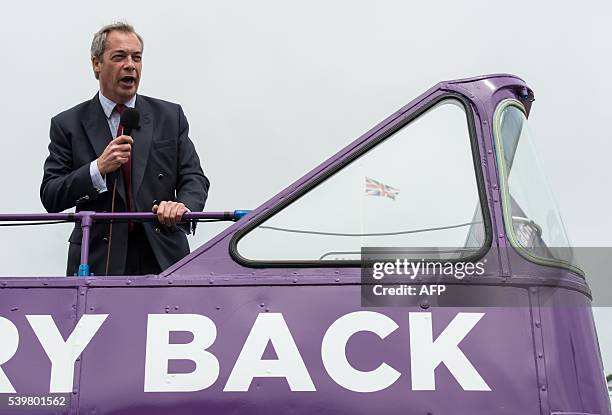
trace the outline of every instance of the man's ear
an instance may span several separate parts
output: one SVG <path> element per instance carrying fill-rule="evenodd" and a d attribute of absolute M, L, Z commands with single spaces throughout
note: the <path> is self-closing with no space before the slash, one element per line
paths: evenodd
<path fill-rule="evenodd" d="M 93 56 L 91 58 L 92 68 L 96 79 L 99 79 L 99 74 L 101 70 L 101 63 L 99 59 L 97 57 Z"/>

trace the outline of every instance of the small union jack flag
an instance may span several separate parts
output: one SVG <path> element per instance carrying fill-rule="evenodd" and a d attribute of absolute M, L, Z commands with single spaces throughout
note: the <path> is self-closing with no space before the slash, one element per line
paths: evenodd
<path fill-rule="evenodd" d="M 375 196 L 388 197 L 394 201 L 399 193 L 399 189 L 394 188 L 372 179 L 368 177 L 365 178 L 366 184 L 365 191 L 366 195 Z"/>

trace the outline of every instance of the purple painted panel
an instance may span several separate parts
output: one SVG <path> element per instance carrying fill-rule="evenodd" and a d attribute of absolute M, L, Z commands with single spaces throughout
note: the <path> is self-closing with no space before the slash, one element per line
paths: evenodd
<path fill-rule="evenodd" d="M 542 333 L 546 347 L 545 360 L 551 411 L 598 413 L 610 405 L 607 395 L 607 386 L 603 376 L 592 376 L 602 370 L 603 365 L 600 356 L 590 302 L 584 295 L 571 290 L 560 290 L 548 287 L 539 287 L 539 296 L 541 305 L 540 314 L 542 325 Z"/>
<path fill-rule="evenodd" d="M 32 289 L 0 289 L 0 316 L 10 320 L 17 328 L 19 335 L 19 345 L 15 354 L 9 361 L 1 366 L 16 392 L 15 396 L 31 395 L 48 395 L 51 367 L 51 363 L 28 321 L 25 315 L 51 314 L 60 333 L 65 338 L 71 333 L 76 323 L 77 303 L 77 289 L 51 289 L 36 288 Z M 39 413 L 60 414 L 69 413 L 69 406 L 63 409 L 57 409 L 23 408 L 15 409 L 11 411 L 7 408 L 0 408 L 0 413 Z"/>
<path fill-rule="evenodd" d="M 462 350 L 491 388 L 490 392 L 464 391 L 443 364 L 436 371 L 436 391 L 411 391 L 408 312 L 425 312 L 419 308 L 378 308 L 369 310 L 390 316 L 400 327 L 383 340 L 371 333 L 362 332 L 353 335 L 346 348 L 347 359 L 359 370 L 372 370 L 384 361 L 402 374 L 393 385 L 381 391 L 366 393 L 352 392 L 336 384 L 327 373 L 321 358 L 321 342 L 328 327 L 342 315 L 361 310 L 359 287 L 348 285 L 332 286 L 175 287 L 170 289 L 122 288 L 96 288 L 88 290 L 87 303 L 88 313 L 111 314 L 98 333 L 99 338 L 85 350 L 81 375 L 80 406 L 82 412 L 114 414 L 130 412 L 136 414 L 196 413 L 303 414 L 406 414 L 447 413 L 472 415 L 481 414 L 539 414 L 536 371 L 533 359 L 533 342 L 530 326 L 531 316 L 528 308 L 467 309 L 440 308 L 433 310 L 433 337 L 437 337 L 459 312 L 485 312 L 484 316 L 460 344 Z M 144 381 L 147 314 L 193 314 L 203 314 L 213 320 L 217 328 L 217 339 L 209 349 L 220 361 L 220 373 L 216 382 L 206 390 L 175 393 L 144 393 Z M 248 392 L 222 392 L 225 384 L 258 313 L 282 313 L 316 388 L 316 392 L 292 392 L 284 378 L 255 378 Z M 170 370 L 189 372 L 195 368 L 192 362 L 170 362 Z M 171 341 L 190 342 L 191 336 L 171 337 Z M 504 288 L 520 292 L 515 294 L 527 297 L 527 290 Z M 275 358 L 269 344 L 265 358 Z"/>

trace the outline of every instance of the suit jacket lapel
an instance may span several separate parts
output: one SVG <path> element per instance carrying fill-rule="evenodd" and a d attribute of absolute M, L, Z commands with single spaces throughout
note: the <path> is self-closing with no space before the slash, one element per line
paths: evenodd
<path fill-rule="evenodd" d="M 107 119 L 101 105 L 97 93 L 91 101 L 88 108 L 86 117 L 81 121 L 84 128 L 97 157 L 99 157 L 112 139 L 112 134 L 109 128 Z M 115 177 L 117 180 L 117 190 L 125 204 L 125 193 L 123 179 L 119 173 L 118 172 L 107 175 L 107 185 L 108 191 L 113 192 L 112 188 Z"/>
<path fill-rule="evenodd" d="M 88 137 L 96 154 L 96 158 L 100 156 L 112 138 L 112 134 L 109 129 L 108 123 L 97 94 L 93 98 L 88 107 L 88 113 L 86 117 L 82 122 Z"/>
<path fill-rule="evenodd" d="M 151 107 L 144 97 L 138 95 L 136 101 L 136 108 L 140 113 L 140 128 L 134 131 L 132 136 L 134 140 L 132 166 L 132 176 L 133 180 L 132 185 L 132 191 L 135 201 L 143 180 L 149 156 L 150 149 L 153 136 L 153 116 Z"/>

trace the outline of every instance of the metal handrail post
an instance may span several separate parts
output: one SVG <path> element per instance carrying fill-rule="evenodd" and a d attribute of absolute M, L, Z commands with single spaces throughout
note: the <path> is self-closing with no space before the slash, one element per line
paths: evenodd
<path fill-rule="evenodd" d="M 77 276 L 81 277 L 85 277 L 90 276 L 90 267 L 88 263 L 89 252 L 90 238 L 90 228 L 93 223 L 95 212 L 91 211 L 82 211 L 75 214 L 75 219 L 80 220 L 82 232 L 81 257 L 80 263 Z"/>

